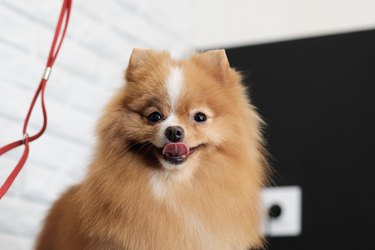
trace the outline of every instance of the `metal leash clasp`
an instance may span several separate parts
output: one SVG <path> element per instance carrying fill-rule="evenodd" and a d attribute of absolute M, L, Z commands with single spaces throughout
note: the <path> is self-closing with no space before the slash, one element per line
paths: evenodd
<path fill-rule="evenodd" d="M 44 72 L 42 78 L 43 79 L 47 81 L 49 78 L 51 73 L 51 69 L 53 68 L 49 67 L 46 67 Z"/>
<path fill-rule="evenodd" d="M 22 144 L 25 144 L 27 138 L 28 139 L 29 138 L 29 134 L 28 133 L 24 133 L 23 137 Z"/>

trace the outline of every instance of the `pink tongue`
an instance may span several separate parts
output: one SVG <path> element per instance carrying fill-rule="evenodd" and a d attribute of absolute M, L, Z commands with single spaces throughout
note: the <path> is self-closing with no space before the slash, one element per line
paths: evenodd
<path fill-rule="evenodd" d="M 163 149 L 162 154 L 167 156 L 168 157 L 187 157 L 189 154 L 189 149 L 185 143 L 170 143 L 166 145 L 165 146 Z"/>

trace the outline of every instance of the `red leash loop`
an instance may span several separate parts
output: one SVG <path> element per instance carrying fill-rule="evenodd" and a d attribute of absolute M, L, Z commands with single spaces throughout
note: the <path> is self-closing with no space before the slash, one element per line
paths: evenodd
<path fill-rule="evenodd" d="M 31 103 L 26 117 L 24 122 L 23 129 L 23 139 L 13 142 L 7 145 L 0 148 L 0 156 L 17 147 L 23 145 L 25 146 L 23 153 L 19 161 L 13 170 L 3 184 L 0 189 L 0 199 L 4 196 L 10 187 L 20 171 L 24 165 L 27 159 L 29 151 L 29 143 L 39 138 L 44 132 L 47 126 L 47 113 L 45 105 L 44 96 L 45 88 L 52 68 L 56 59 L 61 46 L 68 26 L 72 4 L 72 0 L 64 0 L 60 13 L 54 36 L 47 61 L 46 68 L 41 80 L 35 93 Z M 29 136 L 27 132 L 28 124 L 35 104 L 39 96 L 41 94 L 41 104 L 43 115 L 43 123 L 42 127 L 39 132 L 32 136 Z"/>

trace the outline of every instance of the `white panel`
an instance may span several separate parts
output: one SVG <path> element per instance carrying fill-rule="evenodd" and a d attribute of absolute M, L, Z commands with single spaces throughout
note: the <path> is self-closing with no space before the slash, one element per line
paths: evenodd
<path fill-rule="evenodd" d="M 262 193 L 264 208 L 268 211 L 270 207 L 274 205 L 278 205 L 281 209 L 281 213 L 279 217 L 275 218 L 265 218 L 263 225 L 263 231 L 265 235 L 270 236 L 275 236 L 279 237 L 288 236 L 297 236 L 301 234 L 302 228 L 302 189 L 298 186 L 286 186 L 280 187 L 265 188 Z"/>

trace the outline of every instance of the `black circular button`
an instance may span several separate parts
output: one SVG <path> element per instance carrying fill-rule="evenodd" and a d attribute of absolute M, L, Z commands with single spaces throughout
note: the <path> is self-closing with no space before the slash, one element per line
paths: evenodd
<path fill-rule="evenodd" d="M 282 213 L 282 208 L 277 204 L 275 204 L 271 206 L 268 210 L 268 215 L 269 217 L 274 219 L 275 218 L 279 218 Z"/>

